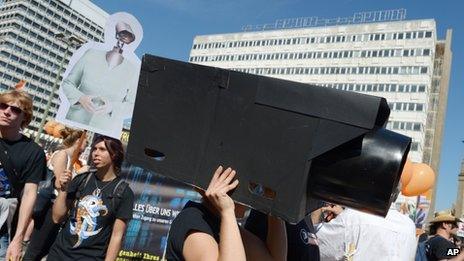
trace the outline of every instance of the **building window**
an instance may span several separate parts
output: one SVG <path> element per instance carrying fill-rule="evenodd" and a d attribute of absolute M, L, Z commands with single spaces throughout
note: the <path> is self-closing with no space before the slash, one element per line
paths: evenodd
<path fill-rule="evenodd" d="M 410 150 L 413 151 L 418 151 L 419 147 L 419 143 L 417 142 L 413 142 L 412 141 Z"/>
<path fill-rule="evenodd" d="M 418 103 L 417 105 L 416 103 L 416 111 L 423 111 L 424 108 L 422 107 L 424 107 L 423 104 Z"/>

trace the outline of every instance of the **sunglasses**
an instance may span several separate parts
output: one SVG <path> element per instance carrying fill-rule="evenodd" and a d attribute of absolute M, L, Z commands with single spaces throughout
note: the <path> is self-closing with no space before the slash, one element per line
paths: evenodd
<path fill-rule="evenodd" d="M 5 103 L 0 103 L 0 110 L 5 110 L 9 108 L 10 108 L 11 111 L 15 114 L 20 114 L 23 110 L 20 108 L 15 106 L 9 105 Z"/>

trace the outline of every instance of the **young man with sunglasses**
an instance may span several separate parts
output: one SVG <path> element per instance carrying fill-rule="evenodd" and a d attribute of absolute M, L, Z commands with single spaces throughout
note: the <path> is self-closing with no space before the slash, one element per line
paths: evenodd
<path fill-rule="evenodd" d="M 3 203 L 8 202 L 10 205 L 7 209 L 13 213 L 6 213 L 4 210 L 0 215 L 8 215 L 12 221 L 9 227 L 6 222 L 0 225 L 0 260 L 19 260 L 21 254 L 23 238 L 33 210 L 37 194 L 37 184 L 45 176 L 46 170 L 46 161 L 43 149 L 32 140 L 23 135 L 21 132 L 30 122 L 32 118 L 32 111 L 33 107 L 31 97 L 27 94 L 21 91 L 14 90 L 0 94 L 0 149 L 2 154 L 0 165 L 0 199 Z M 11 206 L 17 203 L 18 207 L 13 211 Z"/>

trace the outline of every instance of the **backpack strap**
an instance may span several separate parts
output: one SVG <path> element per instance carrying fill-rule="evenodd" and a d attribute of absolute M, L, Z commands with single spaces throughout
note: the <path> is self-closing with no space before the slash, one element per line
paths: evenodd
<path fill-rule="evenodd" d="M 3 166 L 5 172 L 11 185 L 11 193 L 10 197 L 19 199 L 20 194 L 22 189 L 21 186 L 19 179 L 19 175 L 13 164 L 13 163 L 9 155 L 8 150 L 4 144 L 4 140 L 0 139 L 0 160 Z"/>
<path fill-rule="evenodd" d="M 121 178 L 115 186 L 111 195 L 107 196 L 111 199 L 112 208 L 115 212 L 119 206 L 119 205 L 123 196 L 124 191 L 125 191 L 129 184 L 123 180 Z"/>

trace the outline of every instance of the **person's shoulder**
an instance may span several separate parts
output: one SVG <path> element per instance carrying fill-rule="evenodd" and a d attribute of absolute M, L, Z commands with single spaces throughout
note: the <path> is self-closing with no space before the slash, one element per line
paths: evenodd
<path fill-rule="evenodd" d="M 171 230 L 176 230 L 182 233 L 186 233 L 191 230 L 196 230 L 210 234 L 214 234 L 214 223 L 210 223 L 214 218 L 213 214 L 206 210 L 202 204 L 195 202 L 189 201 L 179 213 L 173 221 L 172 223 Z"/>
<path fill-rule="evenodd" d="M 188 201 L 184 207 L 179 213 L 173 223 L 176 222 L 183 222 L 183 220 L 187 220 L 187 221 L 192 218 L 197 218 L 197 220 L 201 220 L 205 214 L 205 211 L 203 206 L 199 203 L 192 201 Z"/>
<path fill-rule="evenodd" d="M 79 186 L 84 183 L 87 178 L 90 178 L 89 175 L 92 175 L 92 172 L 85 172 L 75 176 L 71 181 L 71 185 L 78 186 Z"/>
<path fill-rule="evenodd" d="M 26 144 L 32 148 L 43 151 L 42 147 L 33 140 L 30 138 L 24 135 L 22 135 L 20 140 L 19 141 L 20 143 L 25 144 Z"/>
<path fill-rule="evenodd" d="M 24 135 L 23 134 L 21 138 L 17 143 L 18 145 L 22 147 L 24 152 L 29 151 L 30 153 L 37 154 L 42 157 L 45 158 L 45 153 L 43 148 L 33 140 L 30 138 Z"/>
<path fill-rule="evenodd" d="M 441 236 L 437 235 L 430 237 L 427 242 L 431 245 L 453 245 L 453 243 L 445 238 Z"/>

